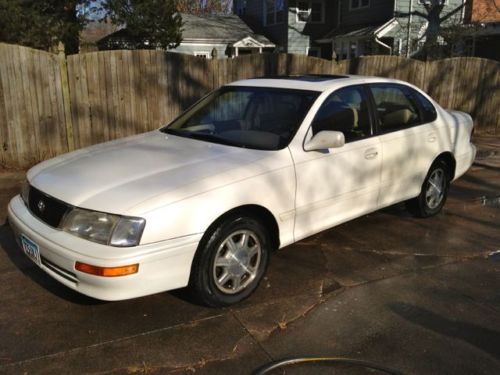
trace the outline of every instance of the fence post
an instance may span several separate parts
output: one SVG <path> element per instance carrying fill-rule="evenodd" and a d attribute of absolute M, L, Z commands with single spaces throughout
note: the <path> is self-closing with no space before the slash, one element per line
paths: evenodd
<path fill-rule="evenodd" d="M 59 42 L 58 47 L 58 58 L 60 69 L 63 100 L 65 120 L 66 132 L 68 151 L 72 151 L 75 149 L 72 118 L 71 111 L 71 106 L 69 85 L 67 64 L 66 57 L 64 51 L 64 47 L 63 43 Z"/>

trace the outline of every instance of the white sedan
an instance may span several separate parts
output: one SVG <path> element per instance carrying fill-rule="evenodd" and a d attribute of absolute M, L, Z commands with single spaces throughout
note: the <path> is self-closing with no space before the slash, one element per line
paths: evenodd
<path fill-rule="evenodd" d="M 323 230 L 403 200 L 415 216 L 426 217 L 437 214 L 444 205 L 450 183 L 466 172 L 475 158 L 475 147 L 471 144 L 472 120 L 468 114 L 443 109 L 422 91 L 404 82 L 376 77 L 312 75 L 243 80 L 229 84 L 207 95 L 171 123 L 161 129 L 79 150 L 41 163 L 29 170 L 21 194 L 12 199 L 8 209 L 9 221 L 24 252 L 49 275 L 78 292 L 103 300 L 122 300 L 189 286 L 204 304 L 214 306 L 230 305 L 246 298 L 256 289 L 266 270 L 270 253 Z"/>

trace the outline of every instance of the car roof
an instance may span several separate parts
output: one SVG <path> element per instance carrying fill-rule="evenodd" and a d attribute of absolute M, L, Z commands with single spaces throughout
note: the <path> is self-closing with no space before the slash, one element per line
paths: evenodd
<path fill-rule="evenodd" d="M 306 90 L 322 92 L 334 88 L 338 88 L 355 84 L 385 82 L 409 84 L 405 82 L 393 79 L 371 76 L 349 75 L 336 75 L 312 74 L 310 75 L 296 75 L 268 77 L 263 77 L 241 80 L 230 83 L 226 86 L 239 86 L 262 87 L 283 88 L 287 89 Z"/>

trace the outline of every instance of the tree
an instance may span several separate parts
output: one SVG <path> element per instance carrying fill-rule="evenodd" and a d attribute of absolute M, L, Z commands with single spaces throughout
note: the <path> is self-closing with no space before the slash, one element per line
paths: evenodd
<path fill-rule="evenodd" d="M 438 57 L 441 53 L 441 49 L 439 41 L 439 37 L 448 38 L 455 36 L 458 22 L 456 22 L 448 26 L 444 27 L 445 23 L 453 17 L 456 17 L 465 5 L 465 2 L 443 15 L 441 14 L 446 5 L 446 0 L 427 0 L 422 3 L 425 9 L 425 13 L 418 10 L 414 10 L 410 12 L 399 12 L 395 15 L 399 17 L 408 17 L 411 15 L 419 17 L 426 21 L 427 26 L 421 38 L 424 42 L 421 52 L 422 57 L 426 59 Z"/>
<path fill-rule="evenodd" d="M 177 10 L 182 13 L 199 14 L 226 14 L 232 12 L 233 4 L 233 0 L 201 0 L 197 1 L 189 0 L 177 0 Z"/>
<path fill-rule="evenodd" d="M 178 46 L 182 40 L 182 19 L 176 8 L 176 2 L 173 0 L 104 0 L 102 6 L 106 15 L 115 24 L 126 26 L 127 35 L 136 42 L 129 45 L 134 48 L 153 48 L 160 47 L 165 49 L 174 48 Z"/>
<path fill-rule="evenodd" d="M 19 44 L 41 49 L 48 50 L 57 46 L 58 42 L 63 42 L 68 54 L 78 52 L 79 33 L 85 25 L 86 19 L 84 12 L 80 11 L 83 6 L 90 4 L 91 0 L 0 0 L 0 24 L 4 26 L 0 27 L 0 41 Z"/>

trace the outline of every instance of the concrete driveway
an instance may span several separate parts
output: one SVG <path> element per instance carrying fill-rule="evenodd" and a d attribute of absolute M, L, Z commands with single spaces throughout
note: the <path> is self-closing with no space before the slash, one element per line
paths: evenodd
<path fill-rule="evenodd" d="M 52 280 L 29 261 L 16 246 L 11 229 L 6 225 L 0 226 L 0 373 L 190 373 L 247 374 L 269 361 L 294 356 L 342 356 L 373 361 L 409 374 L 500 374 L 500 253 L 494 254 L 500 247 L 500 138 L 483 137 L 475 139 L 480 148 L 476 163 L 468 173 L 453 185 L 443 213 L 431 219 L 413 219 L 398 205 L 339 226 L 279 251 L 272 257 L 268 275 L 254 295 L 248 300 L 232 308 L 210 309 L 192 304 L 183 290 L 120 302 L 102 302 L 79 295 Z M 7 199 L 16 194 L 23 173 L 3 170 L 0 174 L 0 225 L 5 220 Z M 303 365 L 287 368 L 286 373 L 365 374 L 366 370 L 344 365 Z"/>

